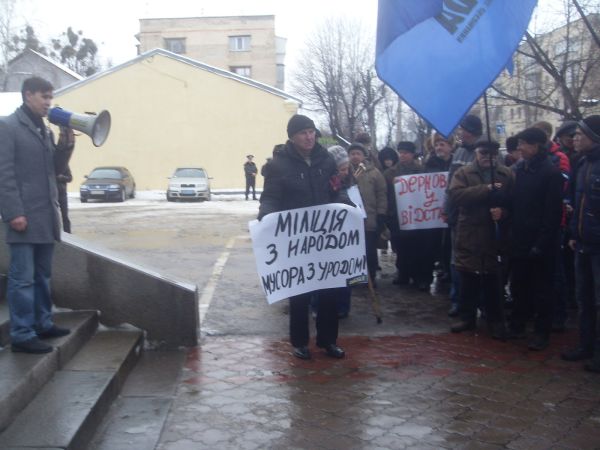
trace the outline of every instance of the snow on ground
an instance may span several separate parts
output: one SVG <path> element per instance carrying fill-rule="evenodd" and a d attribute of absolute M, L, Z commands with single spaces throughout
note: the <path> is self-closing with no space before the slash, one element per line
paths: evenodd
<path fill-rule="evenodd" d="M 136 198 L 132 199 L 127 199 L 124 203 L 114 202 L 103 202 L 91 200 L 86 203 L 81 203 L 80 198 L 78 193 L 68 193 L 69 209 L 109 208 L 126 208 L 144 206 L 153 206 L 168 209 L 178 210 L 179 209 L 195 209 L 204 210 L 208 213 L 218 213 L 241 214 L 256 215 L 258 211 L 259 202 L 251 200 L 245 201 L 245 194 L 231 193 L 227 191 L 217 192 L 212 191 L 212 197 L 211 201 L 200 202 L 196 201 L 172 202 L 167 202 L 164 190 L 154 190 L 150 191 L 136 191 Z"/>

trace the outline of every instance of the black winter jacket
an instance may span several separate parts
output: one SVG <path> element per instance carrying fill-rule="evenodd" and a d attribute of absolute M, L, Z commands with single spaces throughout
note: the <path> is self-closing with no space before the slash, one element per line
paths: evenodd
<path fill-rule="evenodd" d="M 575 178 L 575 194 L 574 213 L 570 224 L 571 230 L 571 236 L 577 241 L 578 249 L 586 253 L 600 254 L 600 145 L 596 145 L 590 152 L 580 159 L 577 169 L 577 174 Z"/>
<path fill-rule="evenodd" d="M 513 193 L 512 210 L 513 228 L 512 255 L 519 258 L 550 256 L 554 255 L 557 250 L 558 238 L 562 215 L 562 209 L 563 187 L 564 181 L 560 171 L 553 163 L 547 152 L 543 151 L 536 155 L 529 161 L 520 161 L 515 166 L 515 185 Z"/>
<path fill-rule="evenodd" d="M 317 143 L 310 154 L 310 166 L 294 148 L 292 144 L 288 141 L 283 151 L 274 158 L 270 164 L 269 170 L 265 178 L 263 191 L 260 199 L 259 220 L 267 214 L 280 211 L 332 203 L 340 201 L 339 194 L 334 191 L 330 183 L 331 177 L 337 173 L 336 163 L 327 150 Z"/>

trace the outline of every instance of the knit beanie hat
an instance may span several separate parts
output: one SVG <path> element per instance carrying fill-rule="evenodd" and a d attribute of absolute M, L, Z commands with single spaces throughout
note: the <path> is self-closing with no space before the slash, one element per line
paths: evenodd
<path fill-rule="evenodd" d="M 414 143 L 409 141 L 399 141 L 397 145 L 397 151 L 406 151 L 411 153 L 415 153 L 416 151 L 416 147 Z"/>
<path fill-rule="evenodd" d="M 343 147 L 339 145 L 334 145 L 330 147 L 329 146 L 328 151 L 335 161 L 337 168 L 345 164 L 349 163 L 349 159 L 347 151 Z"/>
<path fill-rule="evenodd" d="M 596 143 L 600 143 L 600 115 L 592 115 L 578 122 L 579 127 L 586 136 Z"/>
<path fill-rule="evenodd" d="M 538 128 L 531 127 L 524 130 L 519 133 L 515 136 L 518 140 L 522 140 L 529 144 L 538 144 L 543 145 L 546 143 L 547 139 L 546 133 L 542 130 Z"/>
<path fill-rule="evenodd" d="M 470 114 L 465 116 L 459 124 L 461 128 L 472 134 L 476 136 L 481 136 L 482 134 L 483 127 L 481 119 L 477 116 Z"/>
<path fill-rule="evenodd" d="M 356 142 L 351 144 L 348 149 L 347 151 L 349 154 L 351 150 L 355 150 L 356 149 L 362 151 L 365 156 L 369 156 L 367 155 L 367 151 L 365 148 L 362 144 Z"/>
<path fill-rule="evenodd" d="M 311 128 L 316 130 L 316 126 L 312 120 L 306 116 L 297 114 L 292 116 L 289 121 L 287 125 L 287 133 L 289 138 L 290 138 L 297 133 L 305 129 Z"/>

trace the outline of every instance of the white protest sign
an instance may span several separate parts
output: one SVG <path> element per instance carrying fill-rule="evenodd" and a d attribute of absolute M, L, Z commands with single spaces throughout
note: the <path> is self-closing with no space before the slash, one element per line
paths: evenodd
<path fill-rule="evenodd" d="M 366 219 L 367 217 L 361 195 L 357 184 L 347 189 L 347 194 L 350 200 L 361 211 L 363 219 Z"/>
<path fill-rule="evenodd" d="M 400 230 L 408 230 L 438 228 L 444 228 L 448 225 L 442 220 L 443 200 L 447 186 L 448 172 L 438 172 L 434 173 L 424 173 L 402 176 L 394 178 L 394 186 Z"/>
<path fill-rule="evenodd" d="M 260 222 L 255 220 L 248 223 L 260 282 L 270 304 L 288 297 L 321 289 L 343 287 L 367 282 L 367 271 L 364 232 L 364 221 L 358 209 L 344 204 L 328 204 L 319 206 L 282 211 L 266 215 Z"/>

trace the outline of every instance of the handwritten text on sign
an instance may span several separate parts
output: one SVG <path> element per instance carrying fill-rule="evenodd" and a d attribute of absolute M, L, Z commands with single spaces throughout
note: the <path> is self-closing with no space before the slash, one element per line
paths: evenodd
<path fill-rule="evenodd" d="M 443 201 L 447 184 L 448 172 L 438 172 L 434 173 L 424 173 L 395 177 L 394 184 L 399 223 L 402 230 L 407 230 L 437 228 L 443 228 L 447 226 L 442 219 Z"/>
<path fill-rule="evenodd" d="M 255 220 L 248 223 L 260 281 L 270 304 L 292 296 L 320 289 L 342 287 L 367 281 L 367 275 L 364 235 L 364 221 L 359 209 L 338 203 L 290 210 L 269 214 L 260 221 Z"/>

